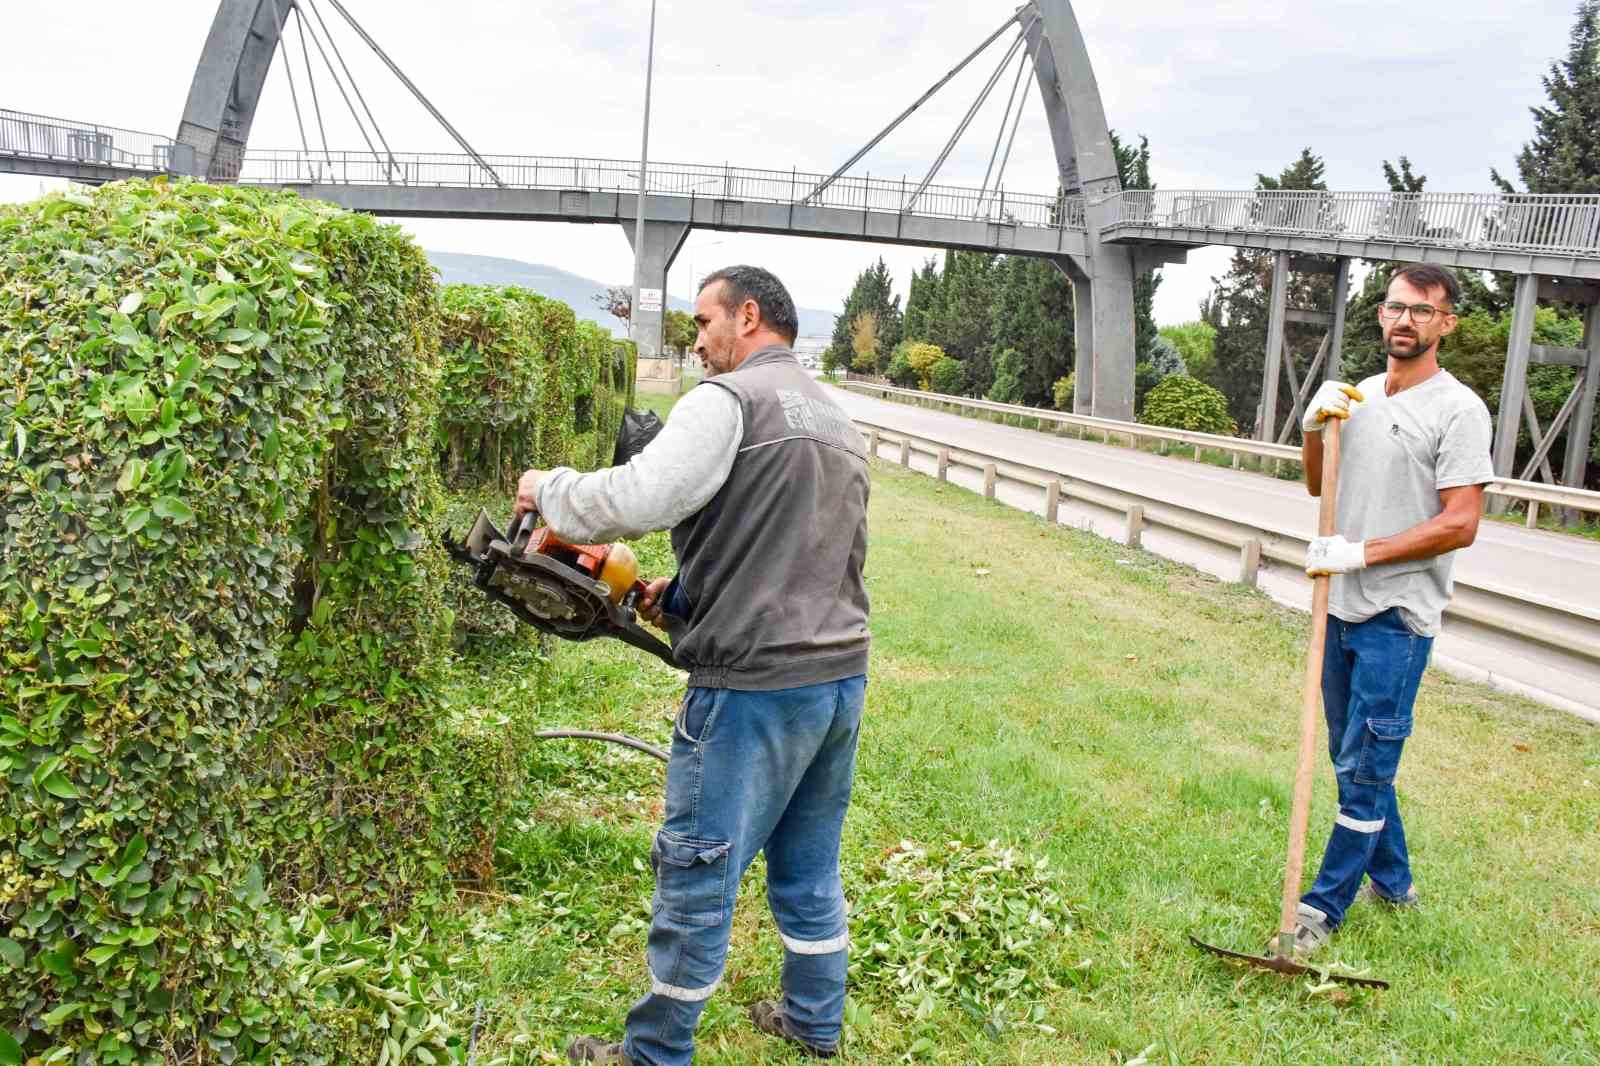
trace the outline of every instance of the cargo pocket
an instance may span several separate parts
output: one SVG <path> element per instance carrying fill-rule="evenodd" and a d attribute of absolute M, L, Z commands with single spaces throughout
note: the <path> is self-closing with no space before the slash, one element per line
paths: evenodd
<path fill-rule="evenodd" d="M 712 927 L 722 924 L 724 919 L 729 843 L 688 838 L 662 829 L 657 835 L 652 850 L 652 862 L 656 876 L 656 890 L 653 910 L 664 913 L 671 920 L 688 925 Z"/>
<path fill-rule="evenodd" d="M 1367 730 L 1354 780 L 1361 784 L 1387 786 L 1394 781 L 1405 740 L 1412 731 L 1413 719 L 1405 718 L 1367 719 Z"/>

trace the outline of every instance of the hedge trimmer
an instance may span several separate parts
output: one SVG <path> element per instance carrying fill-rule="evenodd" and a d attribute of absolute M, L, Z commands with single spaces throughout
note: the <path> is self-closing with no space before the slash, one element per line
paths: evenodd
<path fill-rule="evenodd" d="M 481 512 L 465 539 L 457 542 L 448 531 L 442 540 L 452 558 L 473 570 L 473 584 L 489 598 L 507 607 L 517 618 L 544 633 L 576 642 L 605 637 L 618 639 L 675 666 L 670 646 L 639 626 L 634 609 L 647 588 L 638 578 L 638 561 L 626 544 L 576 545 L 560 540 L 548 526 L 538 525 L 536 512 L 525 513 L 508 536 L 501 533 L 485 510 Z M 560 729 L 536 734 L 543 737 L 579 737 L 623 744 L 665 761 L 668 753 L 630 736 Z"/>

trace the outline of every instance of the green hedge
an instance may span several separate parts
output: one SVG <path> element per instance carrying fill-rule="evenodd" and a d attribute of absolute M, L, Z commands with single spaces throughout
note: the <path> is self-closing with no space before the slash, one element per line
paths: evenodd
<path fill-rule="evenodd" d="M 585 470 L 609 465 L 624 410 L 633 402 L 637 358 L 633 342 L 617 340 L 594 323 L 577 321 L 569 306 L 524 289 L 460 284 L 444 287 L 441 296 L 444 371 L 439 422 L 440 458 L 450 485 L 462 488 L 493 485 L 510 494 L 521 472 L 531 466 L 566 465 Z"/>
<path fill-rule="evenodd" d="M 422 254 L 396 229 L 288 194 L 187 183 L 124 183 L 0 211 L 0 605 L 0 1032 L 0 1058 L 15 1037 L 30 1056 L 64 1048 L 98 1061 L 327 1059 L 327 1043 L 372 1036 L 323 1027 L 336 976 L 313 988 L 285 961 L 304 957 L 270 901 L 310 887 L 330 894 L 336 911 L 374 902 L 392 905 L 447 881 L 452 863 L 470 865 L 494 822 L 508 733 L 461 722 L 441 708 L 432 687 L 448 634 L 441 555 L 427 535 L 439 495 L 432 445 L 439 371 L 434 282 Z"/>
<path fill-rule="evenodd" d="M 637 364 L 632 342 L 617 342 L 609 332 L 592 323 L 583 322 L 578 325 L 577 347 L 579 356 L 575 363 L 578 373 L 574 385 L 574 441 L 569 464 L 579 469 L 596 469 L 610 466 L 624 411 L 630 400 L 630 368 Z"/>
<path fill-rule="evenodd" d="M 531 465 L 537 445 L 540 386 L 546 372 L 537 308 L 542 299 L 524 290 L 459 284 L 441 289 L 442 351 L 444 363 L 439 424 L 441 449 L 448 481 L 455 487 L 488 483 L 510 493 L 521 471 Z"/>
<path fill-rule="evenodd" d="M 606 330 L 576 319 L 569 306 L 520 288 L 451 285 L 441 291 L 443 376 L 438 431 L 439 463 L 463 502 L 442 524 L 460 534 L 470 525 L 480 505 L 494 512 L 509 511 L 509 498 L 522 471 L 532 466 L 592 469 L 609 465 L 624 409 L 633 397 L 636 357 L 633 342 L 614 340 Z M 445 596 L 455 616 L 457 642 L 465 649 L 493 653 L 497 644 L 475 638 L 525 639 L 532 632 L 473 588 L 465 570 L 453 573 Z"/>

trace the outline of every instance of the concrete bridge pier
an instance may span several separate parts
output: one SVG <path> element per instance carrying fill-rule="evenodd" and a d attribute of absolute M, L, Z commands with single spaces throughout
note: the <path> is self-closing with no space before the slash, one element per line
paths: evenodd
<path fill-rule="evenodd" d="M 660 358 L 663 348 L 663 331 L 666 302 L 667 273 L 691 231 L 691 226 L 684 222 L 653 221 L 646 219 L 643 226 L 643 250 L 636 249 L 636 274 L 634 280 L 634 296 L 630 320 L 630 336 L 637 346 L 637 354 L 640 359 Z M 630 220 L 621 224 L 632 246 L 635 240 L 635 222 Z"/>
<path fill-rule="evenodd" d="M 1074 329 L 1074 385 L 1073 414 L 1095 416 L 1096 355 L 1095 342 L 1095 309 L 1094 288 L 1087 261 L 1084 257 L 1064 256 L 1052 257 L 1051 261 L 1071 284 L 1073 293 Z"/>

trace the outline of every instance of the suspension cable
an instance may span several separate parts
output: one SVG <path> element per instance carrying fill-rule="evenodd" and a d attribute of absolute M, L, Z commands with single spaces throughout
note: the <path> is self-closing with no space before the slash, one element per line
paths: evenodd
<path fill-rule="evenodd" d="M 1024 37 L 1020 35 L 1009 48 L 972 105 L 916 190 L 902 207 L 902 211 L 909 211 L 932 181 L 977 113 L 981 108 L 1011 60 L 1023 43 Z"/>
<path fill-rule="evenodd" d="M 1021 17 L 1020 12 L 1014 13 L 969 54 L 941 78 L 910 106 L 892 121 L 842 165 L 797 202 L 802 204 L 807 203 L 819 196 L 850 168 L 902 123 L 941 88 L 959 73 Z"/>
<path fill-rule="evenodd" d="M 365 100 L 353 75 L 344 59 L 335 39 L 324 20 L 315 0 L 309 0 L 311 9 L 322 29 L 323 34 L 339 63 L 351 88 L 366 114 L 373 131 L 384 148 L 387 159 L 387 167 L 386 179 L 392 182 L 394 170 L 398 167 L 391 148 L 383 134 L 370 107 Z"/>
<path fill-rule="evenodd" d="M 1031 94 L 1025 93 L 1018 104 L 1005 150 L 1001 160 L 999 169 L 996 175 L 994 188 L 998 193 L 1003 187 L 1003 179 L 1023 112 Z M 1030 53 L 1028 57 L 1030 61 L 1030 68 L 1037 66 L 1032 61 L 1034 57 Z"/>
<path fill-rule="evenodd" d="M 320 136 L 326 161 L 330 169 L 330 178 L 333 167 L 326 134 L 326 129 L 320 108 L 320 102 L 315 82 L 314 70 L 309 60 L 309 50 L 306 45 L 305 18 L 297 3 L 290 0 L 290 5 L 296 16 L 296 23 L 301 45 Z"/>
<path fill-rule="evenodd" d="M 310 153 L 309 143 L 306 134 L 289 56 L 285 54 L 283 64 L 287 79 L 303 150 L 308 157 Z M 286 23 L 286 17 L 276 0 L 271 0 L 280 45 Z"/>
<path fill-rule="evenodd" d="M 999 154 L 1001 146 L 1024 71 L 1027 66 L 1028 54 L 1025 49 L 1019 58 L 1017 73 L 998 127 L 995 143 L 990 156 L 978 198 L 978 215 L 981 215 L 995 161 Z"/>
<path fill-rule="evenodd" d="M 415 97 L 443 127 L 463 150 L 486 172 L 498 187 L 505 188 L 505 184 L 494 169 L 462 136 L 349 13 L 339 0 L 329 0 L 335 9 Z"/>
<path fill-rule="evenodd" d="M 307 23 L 312 42 L 317 48 L 320 57 L 353 118 L 362 137 L 375 160 L 381 162 L 379 155 L 349 96 L 339 75 L 325 49 L 315 27 Z M 313 5 L 313 14 L 320 20 Z M 295 0 L 297 8 L 299 3 Z"/>

